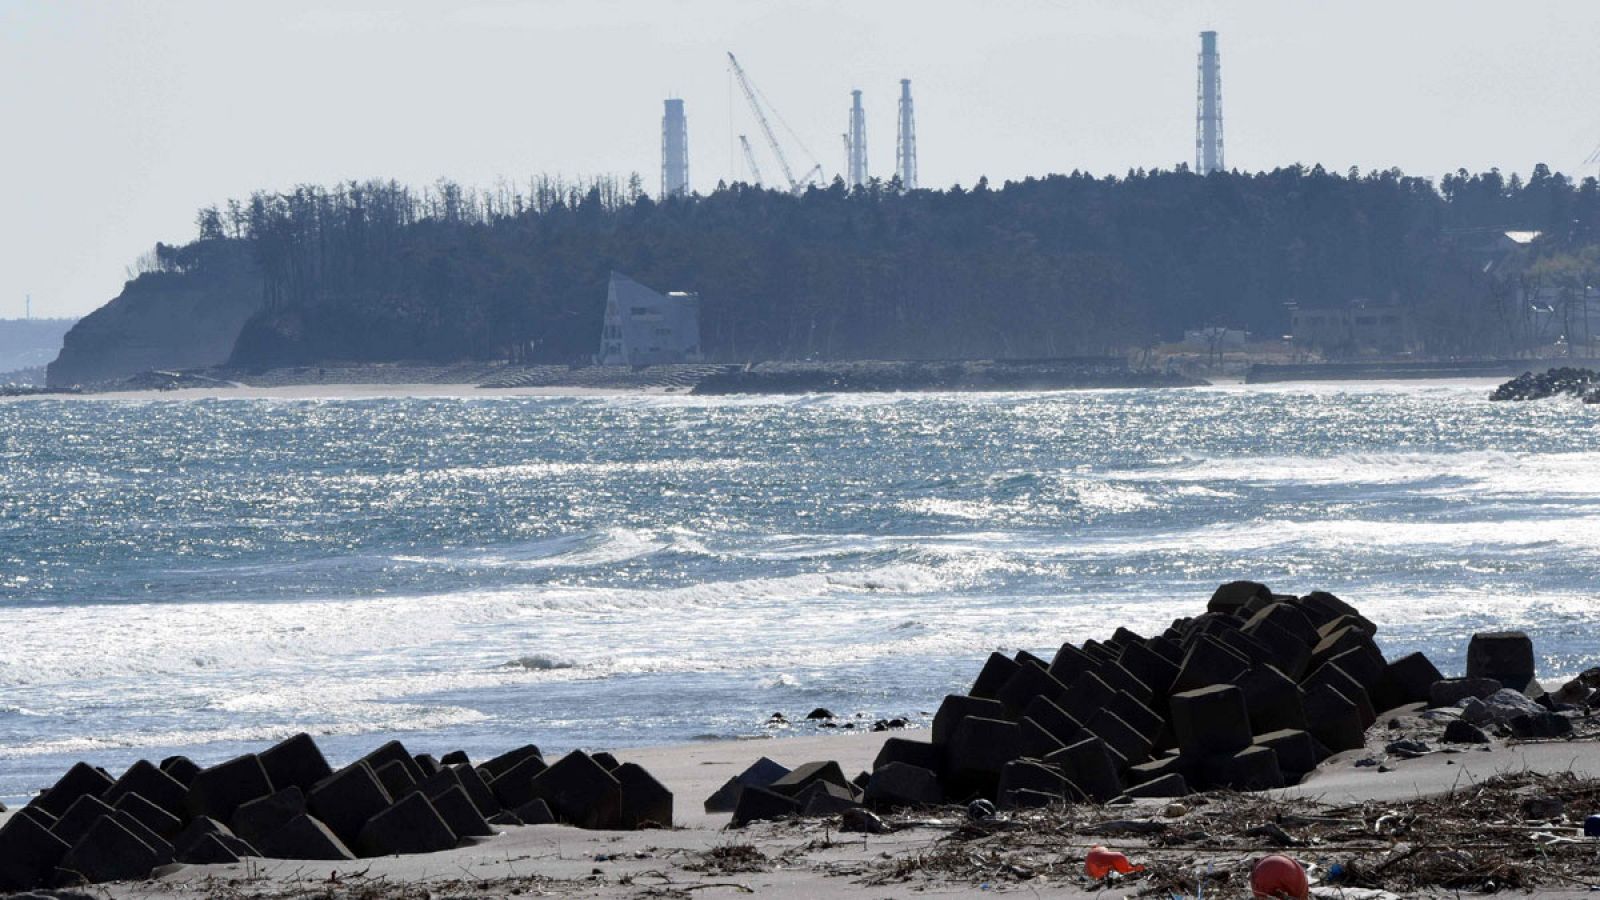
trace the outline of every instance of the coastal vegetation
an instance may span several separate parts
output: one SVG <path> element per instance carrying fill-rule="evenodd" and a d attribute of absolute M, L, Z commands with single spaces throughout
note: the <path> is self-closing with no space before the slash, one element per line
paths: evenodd
<path fill-rule="evenodd" d="M 1433 354 L 1506 353 L 1510 319 L 1529 278 L 1585 284 L 1600 244 L 1600 190 L 1592 177 L 1576 181 L 1540 165 L 1526 178 L 1460 171 L 1434 180 L 1387 171 L 1337 173 L 1305 166 L 1200 176 L 1181 167 L 1102 178 L 1079 172 L 994 185 L 908 191 L 881 180 L 851 191 L 840 182 L 796 196 L 743 184 L 720 185 L 710 194 L 655 200 L 636 177 L 571 183 L 549 178 L 473 191 L 446 180 L 420 190 L 385 180 L 256 194 L 199 212 L 199 238 L 184 247 L 160 246 L 140 264 L 141 277 L 193 278 L 248 247 L 264 301 L 237 338 L 230 363 L 244 367 L 349 361 L 497 359 L 565 363 L 586 362 L 596 350 L 606 275 L 614 269 L 661 289 L 701 293 L 703 346 L 712 360 L 1018 358 L 1105 354 L 1174 339 L 1186 328 L 1223 325 L 1273 337 L 1287 331 L 1289 306 L 1340 306 L 1359 298 L 1405 307 Z M 1505 231 L 1540 232 L 1527 264 L 1512 268 L 1485 265 Z"/>

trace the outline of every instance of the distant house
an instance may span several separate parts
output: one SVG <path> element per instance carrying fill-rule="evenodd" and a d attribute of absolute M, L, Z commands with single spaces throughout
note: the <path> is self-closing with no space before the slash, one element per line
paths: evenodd
<path fill-rule="evenodd" d="M 1233 329 L 1217 326 L 1209 326 L 1201 328 L 1185 330 L 1182 343 L 1186 348 L 1210 351 L 1231 351 L 1244 349 L 1249 341 L 1249 333 L 1241 329 Z"/>
<path fill-rule="evenodd" d="M 602 365 L 625 365 L 632 366 L 694 362 L 702 360 L 699 329 L 699 295 L 694 293 L 680 292 L 659 293 L 620 273 L 613 272 L 610 277 L 600 350 L 597 360 Z"/>
<path fill-rule="evenodd" d="M 1408 310 L 1396 305 L 1381 305 L 1357 299 L 1342 307 L 1302 309 L 1294 309 L 1291 314 L 1291 330 L 1294 343 L 1303 347 L 1314 347 L 1330 353 L 1381 352 L 1399 352 L 1411 349 L 1414 343 L 1413 323 Z"/>

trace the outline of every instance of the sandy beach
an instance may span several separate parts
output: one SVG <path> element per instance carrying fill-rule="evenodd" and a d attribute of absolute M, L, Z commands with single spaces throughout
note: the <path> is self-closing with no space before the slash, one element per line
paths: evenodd
<path fill-rule="evenodd" d="M 1055 832 L 1038 851 L 1037 823 L 1049 819 L 1048 813 L 1019 811 L 1004 816 L 1019 829 L 1033 828 L 1034 861 L 1043 871 L 1026 878 L 993 883 L 954 876 L 929 860 L 942 859 L 965 818 L 958 807 L 893 819 L 898 828 L 890 834 L 841 833 L 837 817 L 726 828 L 728 816 L 703 813 L 701 801 L 728 779 L 763 754 L 789 766 L 816 759 L 835 759 L 850 773 L 868 767 L 886 734 L 858 734 L 697 743 L 618 751 L 619 758 L 643 764 L 675 793 L 675 829 L 631 832 L 591 831 L 556 825 L 502 828 L 499 835 L 449 852 L 340 863 L 251 859 L 231 865 L 175 867 L 148 881 L 97 886 L 96 895 L 121 898 L 480 897 L 551 895 L 606 898 L 761 894 L 775 897 L 856 896 L 860 897 L 973 896 L 1001 889 L 1059 896 L 1134 896 L 1151 886 L 1142 878 L 1102 885 L 1082 875 L 1082 857 L 1094 843 L 1123 850 L 1156 873 L 1182 865 L 1245 866 L 1268 850 L 1159 849 L 1146 837 Z M 1506 773 L 1572 773 L 1582 778 L 1600 778 L 1600 742 L 1590 740 L 1496 745 L 1492 750 L 1445 750 L 1414 759 L 1391 759 L 1384 772 L 1355 762 L 1383 751 L 1384 726 L 1378 725 L 1367 750 L 1339 753 L 1302 785 L 1253 797 L 1237 827 L 1262 824 L 1266 813 L 1303 809 L 1308 801 L 1332 809 L 1398 803 L 1465 790 Z M 1147 822 L 1182 827 L 1165 800 L 1146 800 L 1123 806 L 1069 808 L 1068 815 L 1080 822 Z M 1342 851 L 1313 846 L 1287 850 L 1309 866 L 1315 880 Z M 1319 887 L 1317 896 L 1370 898 L 1393 895 Z M 1184 803 L 1198 815 L 1208 801 L 1192 797 Z M 1244 896 L 1235 889 L 1214 896 Z"/>

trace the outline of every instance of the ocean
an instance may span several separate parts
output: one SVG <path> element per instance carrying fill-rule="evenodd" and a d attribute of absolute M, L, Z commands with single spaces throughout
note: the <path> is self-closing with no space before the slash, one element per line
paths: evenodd
<path fill-rule="evenodd" d="M 1019 394 L 305 400 L 27 400 L 0 402 L 0 798 L 14 802 L 82 758 L 115 770 L 137 758 L 181 753 L 214 762 L 305 729 L 344 760 L 395 736 L 416 751 L 605 748 L 801 732 L 767 724 L 773 711 L 795 720 L 819 705 L 862 727 L 881 717 L 924 722 L 944 694 L 965 689 L 991 650 L 1051 652 L 1062 642 L 1105 637 L 1120 624 L 1148 634 L 1200 610 L 1219 582 L 1250 577 L 1287 594 L 1330 589 L 1377 622 L 1386 653 L 1425 650 L 1446 672 L 1459 671 L 1472 632 L 1503 627 L 1530 631 L 1547 681 L 1600 664 L 1600 412 L 1573 402 L 1489 403 L 1487 383 L 1244 387 Z"/>

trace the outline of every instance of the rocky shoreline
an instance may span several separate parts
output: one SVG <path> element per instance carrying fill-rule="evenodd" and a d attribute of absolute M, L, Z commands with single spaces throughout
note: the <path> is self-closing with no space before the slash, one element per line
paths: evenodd
<path fill-rule="evenodd" d="M 1550 369 L 1541 374 L 1527 372 L 1497 387 L 1488 398 L 1492 401 L 1520 401 L 1537 400 L 1563 396 L 1579 398 L 1585 404 L 1600 404 L 1600 372 L 1584 368 L 1562 367 Z"/>

